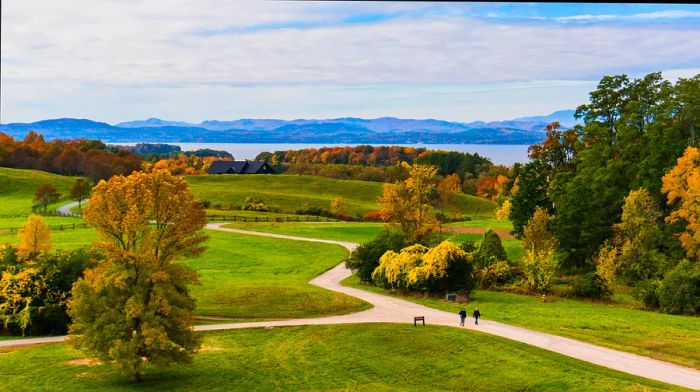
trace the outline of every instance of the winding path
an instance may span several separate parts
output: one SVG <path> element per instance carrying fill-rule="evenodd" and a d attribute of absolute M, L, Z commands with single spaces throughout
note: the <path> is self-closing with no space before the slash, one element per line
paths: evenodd
<path fill-rule="evenodd" d="M 694 389 L 700 390 L 700 371 L 629 353 L 622 352 L 562 337 L 534 331 L 487 320 L 481 320 L 479 325 L 468 324 L 467 328 L 521 342 L 594 364 L 645 378 Z M 413 316 L 425 316 L 426 323 L 454 327 L 458 327 L 458 315 L 427 307 L 408 301 L 341 285 L 340 282 L 351 275 L 351 271 L 347 269 L 343 263 L 313 279 L 309 283 L 326 289 L 346 294 L 363 300 L 373 305 L 372 309 L 360 312 L 338 316 L 270 321 L 205 325 L 195 326 L 196 331 L 208 331 L 263 327 L 359 323 L 413 323 Z M 224 223 L 207 224 L 207 228 L 220 231 L 292 240 L 326 243 L 340 245 L 351 251 L 357 247 L 356 243 L 297 237 L 284 235 L 223 228 Z M 63 341 L 65 336 L 56 337 L 0 341 L 0 348 Z"/>
<path fill-rule="evenodd" d="M 79 216 L 79 214 L 74 213 L 70 210 L 74 207 L 79 205 L 79 202 L 75 201 L 58 207 L 56 211 L 60 214 L 65 215 Z M 84 200 L 83 203 L 87 202 L 87 200 Z"/>

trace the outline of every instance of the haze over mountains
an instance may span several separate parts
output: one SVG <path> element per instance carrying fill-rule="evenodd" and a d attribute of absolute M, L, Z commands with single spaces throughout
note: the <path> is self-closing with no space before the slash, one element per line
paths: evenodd
<path fill-rule="evenodd" d="M 530 144 L 539 142 L 545 137 L 544 126 L 553 121 L 559 121 L 565 129 L 577 123 L 573 116 L 574 110 L 561 110 L 545 116 L 522 117 L 504 121 L 462 123 L 430 119 L 421 120 L 386 117 L 371 119 L 352 118 L 280 120 L 276 119 L 242 119 L 230 121 L 207 120 L 198 124 L 163 120 L 156 118 L 118 123 L 114 125 L 85 119 L 66 118 L 46 120 L 30 123 L 16 123 L 0 124 L 0 130 L 16 138 L 23 138 L 26 133 L 32 130 L 44 135 L 47 140 L 82 137 L 113 142 L 186 142 L 221 143 L 292 143 L 407 144 L 417 143 L 438 144 Z"/>

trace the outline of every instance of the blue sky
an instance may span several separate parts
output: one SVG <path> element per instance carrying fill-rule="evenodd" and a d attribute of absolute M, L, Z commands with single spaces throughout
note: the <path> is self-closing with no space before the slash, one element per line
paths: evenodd
<path fill-rule="evenodd" d="M 582 104 L 601 76 L 622 73 L 634 76 L 661 70 L 669 80 L 700 74 L 700 6 L 665 4 L 467 3 L 264 2 L 199 0 L 74 0 L 70 2 L 7 0 L 2 2 L 0 122 L 32 121 L 60 117 L 89 118 L 112 123 L 151 117 L 198 122 L 206 119 L 372 117 L 436 118 L 456 121 L 495 120 L 548 113 Z"/>

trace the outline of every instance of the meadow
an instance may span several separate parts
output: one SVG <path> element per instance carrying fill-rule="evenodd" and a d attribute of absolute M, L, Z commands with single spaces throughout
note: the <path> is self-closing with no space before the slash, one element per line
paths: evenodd
<path fill-rule="evenodd" d="M 168 369 L 149 368 L 142 383 L 134 384 L 128 378 L 115 373 L 112 367 L 92 361 L 65 343 L 0 350 L 0 389 L 19 392 L 37 390 L 54 391 L 77 390 L 104 391 L 158 390 L 187 391 L 279 390 L 447 391 L 452 390 L 492 391 L 515 390 L 560 391 L 679 391 L 684 389 L 617 372 L 509 340 L 472 331 L 446 327 L 430 326 L 415 328 L 411 325 L 381 324 L 310 326 L 211 332 L 205 332 L 203 346 L 191 365 L 176 365 Z"/>
<path fill-rule="evenodd" d="M 485 319 L 493 320 L 534 330 L 567 337 L 619 350 L 633 353 L 694 368 L 700 369 L 700 323 L 700 317 L 671 315 L 629 308 L 616 304 L 597 303 L 588 301 L 550 297 L 548 302 L 541 302 L 541 297 L 486 290 L 475 290 L 471 293 L 468 304 L 451 303 L 440 298 L 423 297 L 414 295 L 403 295 L 398 292 L 366 284 L 354 275 L 342 282 L 346 285 L 387 295 L 391 295 L 427 306 L 457 314 L 462 307 L 466 307 L 470 315 L 474 308 L 479 309 Z"/>
<path fill-rule="evenodd" d="M 279 175 L 211 175 L 209 176 L 188 176 L 187 179 L 194 194 L 202 200 L 209 202 L 212 208 L 227 209 L 239 209 L 246 197 L 250 196 L 262 200 L 269 207 L 276 209 L 283 213 L 292 213 L 304 206 L 321 208 L 328 210 L 333 199 L 341 196 L 345 201 L 351 216 L 363 215 L 377 209 L 377 201 L 381 194 L 383 184 L 375 182 L 342 180 L 313 176 Z M 458 195 L 457 204 L 463 214 L 472 217 L 490 217 L 496 207 L 495 203 L 469 195 Z"/>
<path fill-rule="evenodd" d="M 62 202 L 68 201 L 67 195 L 69 194 L 72 185 L 77 177 L 63 176 L 35 170 L 15 169 L 0 167 L 0 217 L 28 216 L 31 212 L 31 208 L 33 204 L 32 199 L 36 188 L 44 184 L 50 184 L 54 186 L 62 196 Z M 55 206 L 61 203 L 50 205 L 49 209 L 55 209 Z"/>
<path fill-rule="evenodd" d="M 312 317 L 323 315 L 342 314 L 368 309 L 370 305 L 356 298 L 330 291 L 308 284 L 309 280 L 340 263 L 347 254 L 345 248 L 335 245 L 285 240 L 219 232 L 209 230 L 205 233 L 210 237 L 206 245 L 209 249 L 201 256 L 183 261 L 184 264 L 196 270 L 199 274 L 201 284 L 192 286 L 191 291 L 197 302 L 197 315 L 216 316 L 237 319 L 270 319 Z"/>

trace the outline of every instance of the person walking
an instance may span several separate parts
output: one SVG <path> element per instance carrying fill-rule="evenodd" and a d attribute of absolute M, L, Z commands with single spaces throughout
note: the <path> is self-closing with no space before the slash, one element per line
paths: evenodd
<path fill-rule="evenodd" d="M 481 315 L 479 310 L 477 309 L 479 308 L 475 308 L 474 312 L 473 313 L 474 321 L 477 326 L 478 324 L 478 319 L 479 319 Z"/>
<path fill-rule="evenodd" d="M 464 308 L 459 312 L 460 320 L 460 326 L 464 327 L 465 325 L 465 320 L 467 316 L 467 313 L 465 309 Z"/>

